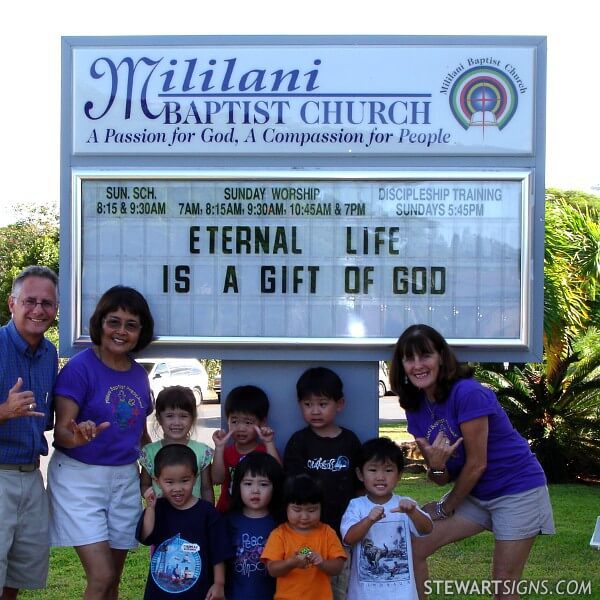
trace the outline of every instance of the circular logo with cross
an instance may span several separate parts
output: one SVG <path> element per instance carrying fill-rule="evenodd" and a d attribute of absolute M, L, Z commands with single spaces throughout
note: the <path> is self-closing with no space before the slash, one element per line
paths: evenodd
<path fill-rule="evenodd" d="M 465 130 L 474 127 L 495 127 L 500 131 L 506 126 L 515 114 L 518 103 L 517 90 L 512 80 L 502 71 L 496 68 L 487 66 L 488 67 L 475 67 L 464 72 L 454 83 L 450 91 L 449 100 L 453 115 Z"/>

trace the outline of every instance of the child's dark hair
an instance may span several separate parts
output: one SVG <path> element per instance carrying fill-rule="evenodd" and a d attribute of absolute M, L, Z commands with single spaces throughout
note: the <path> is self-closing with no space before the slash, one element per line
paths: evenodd
<path fill-rule="evenodd" d="M 263 452 L 250 452 L 242 458 L 236 467 L 233 475 L 230 508 L 230 512 L 243 511 L 244 505 L 241 496 L 241 481 L 246 475 L 267 477 L 273 486 L 273 492 L 271 500 L 268 507 L 270 514 L 278 520 L 280 519 L 282 491 L 284 476 L 283 468 L 275 458 L 270 455 Z"/>
<path fill-rule="evenodd" d="M 404 469 L 404 458 L 402 449 L 388 437 L 372 438 L 362 444 L 360 453 L 357 458 L 357 466 L 361 471 L 367 462 L 372 461 L 384 463 L 389 461 L 396 465 L 399 473 Z"/>
<path fill-rule="evenodd" d="M 331 370 L 325 367 L 315 367 L 307 370 L 301 375 L 296 384 L 298 402 L 312 395 L 325 397 L 337 401 L 343 398 L 343 385 L 339 376 Z"/>
<path fill-rule="evenodd" d="M 225 403 L 225 414 L 227 418 L 233 413 L 241 413 L 255 416 L 259 421 L 263 421 L 267 418 L 269 409 L 269 401 L 267 395 L 260 387 L 250 385 L 239 386 L 232 389 L 227 396 Z"/>
<path fill-rule="evenodd" d="M 288 478 L 285 483 L 284 490 L 284 504 L 286 508 L 290 504 L 304 505 L 309 504 L 322 504 L 323 500 L 323 491 L 320 483 L 307 474 L 303 473 Z"/>
<path fill-rule="evenodd" d="M 188 465 L 196 477 L 198 473 L 198 468 L 196 455 L 189 447 L 183 444 L 168 444 L 160 449 L 155 456 L 154 465 L 154 473 L 155 477 L 159 477 L 164 467 Z"/>
<path fill-rule="evenodd" d="M 156 399 L 155 408 L 157 417 L 166 410 L 171 409 L 179 409 L 188 412 L 192 417 L 192 423 L 195 424 L 197 417 L 197 407 L 195 397 L 193 391 L 188 387 L 176 385 L 164 388 L 159 393 Z"/>

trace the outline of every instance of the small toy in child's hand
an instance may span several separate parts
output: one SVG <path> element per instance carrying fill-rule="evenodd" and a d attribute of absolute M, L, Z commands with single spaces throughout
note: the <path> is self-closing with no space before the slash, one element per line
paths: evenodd
<path fill-rule="evenodd" d="M 312 550 L 309 547 L 305 546 L 301 548 L 300 548 L 298 552 L 299 555 L 306 557 L 310 556 L 312 554 Z"/>

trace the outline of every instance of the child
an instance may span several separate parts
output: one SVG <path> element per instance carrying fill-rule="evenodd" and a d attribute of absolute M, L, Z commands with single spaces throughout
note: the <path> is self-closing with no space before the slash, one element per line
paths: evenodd
<path fill-rule="evenodd" d="M 267 539 L 274 527 L 280 511 L 281 488 L 283 480 L 283 471 L 281 465 L 270 455 L 260 452 L 251 452 L 241 461 L 234 471 L 230 509 L 227 518 L 236 550 L 236 558 L 227 563 L 226 584 L 226 600 L 259 600 L 272 599 L 275 591 L 275 580 L 267 573 L 265 565 L 261 562 L 260 557 Z"/>
<path fill-rule="evenodd" d="M 302 415 L 308 426 L 292 435 L 286 446 L 284 454 L 284 469 L 287 475 L 302 473 L 308 473 L 321 483 L 324 495 L 322 510 L 322 521 L 332 527 L 340 537 L 340 522 L 345 509 L 351 499 L 355 497 L 361 486 L 355 475 L 356 460 L 360 449 L 360 442 L 353 432 L 336 424 L 336 417 L 344 408 L 343 384 L 338 375 L 328 368 L 317 367 L 306 370 L 298 380 L 296 385 L 298 402 Z M 335 600 L 344 600 L 347 586 L 348 571 L 346 566 L 340 576 L 332 579 Z"/>
<path fill-rule="evenodd" d="M 261 558 L 266 563 L 269 574 L 277 579 L 275 598 L 312 599 L 327 600 L 333 598 L 330 577 L 338 575 L 342 571 L 346 558 L 346 554 L 334 530 L 320 521 L 323 494 L 319 484 L 308 475 L 301 474 L 288 479 L 285 486 L 284 499 L 286 510 L 287 522 L 276 528 L 269 537 Z"/>
<path fill-rule="evenodd" d="M 236 387 L 228 394 L 225 404 L 225 412 L 229 431 L 218 430 L 213 433 L 215 448 L 211 470 L 212 479 L 215 484 L 221 484 L 221 491 L 216 509 L 223 513 L 228 511 L 230 497 L 232 472 L 243 457 L 249 453 L 255 451 L 268 453 L 280 462 L 279 456 L 274 443 L 274 431 L 266 423 L 269 407 L 269 401 L 264 391 L 256 386 L 249 385 Z M 227 442 L 232 437 L 234 444 L 227 446 Z"/>
<path fill-rule="evenodd" d="M 157 546 L 151 561 L 143 600 L 159 600 L 171 598 L 216 600 L 224 598 L 225 561 L 233 555 L 224 520 L 211 504 L 194 496 L 192 491 L 198 472 L 196 455 L 190 448 L 182 444 L 171 444 L 160 449 L 154 460 L 154 476 L 163 495 L 158 500 L 151 486 L 144 495 L 147 505 L 137 526 L 136 537 L 143 544 Z"/>
<path fill-rule="evenodd" d="M 430 533 L 434 527 L 431 518 L 417 506 L 416 502 L 409 498 L 395 495 L 394 490 L 401 476 L 404 463 L 401 449 L 390 438 L 375 438 L 363 444 L 356 473 L 366 489 L 366 496 L 352 499 L 342 519 L 341 530 L 344 543 L 353 546 L 348 600 L 357 600 L 377 598 L 377 600 L 418 600 L 413 572 L 411 537 Z"/>
<path fill-rule="evenodd" d="M 212 455 L 212 449 L 205 444 L 191 439 L 190 436 L 197 418 L 197 410 L 195 398 L 191 389 L 181 386 L 171 386 L 160 391 L 156 399 L 156 421 L 163 431 L 163 439 L 143 446 L 139 461 L 142 466 L 141 473 L 141 492 L 143 496 L 147 489 L 152 486 L 156 495 L 160 497 L 160 489 L 152 477 L 154 470 L 154 460 L 157 453 L 162 447 L 171 444 L 186 444 L 196 455 L 199 475 L 192 493 L 214 505 L 214 495 L 210 470 Z"/>
<path fill-rule="evenodd" d="M 338 533 L 342 515 L 349 501 L 354 498 L 360 486 L 355 474 L 356 459 L 360 450 L 360 442 L 353 432 L 336 424 L 336 417 L 344 408 L 343 384 L 338 375 L 324 366 L 309 369 L 301 375 L 296 384 L 298 402 L 303 417 L 308 426 L 291 435 L 284 452 L 284 469 L 287 475 L 308 473 L 321 484 L 324 495 L 321 519 Z"/>

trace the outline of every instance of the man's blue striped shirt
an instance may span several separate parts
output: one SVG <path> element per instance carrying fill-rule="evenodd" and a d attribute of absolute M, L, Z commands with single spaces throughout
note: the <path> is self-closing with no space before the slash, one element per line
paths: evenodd
<path fill-rule="evenodd" d="M 53 389 L 58 367 L 57 351 L 53 344 L 44 338 L 36 350 L 32 352 L 28 343 L 20 336 L 12 320 L 5 326 L 0 328 L 0 403 L 6 402 L 9 390 L 16 384 L 18 376 L 23 379 L 22 391 L 33 390 L 36 405 L 35 412 L 46 412 L 46 418 L 31 416 L 12 418 L 0 423 L 0 463 L 15 464 L 33 464 L 40 456 L 48 454 L 48 446 L 43 431 L 52 427 L 52 407 Z"/>

